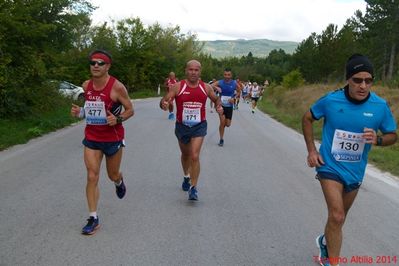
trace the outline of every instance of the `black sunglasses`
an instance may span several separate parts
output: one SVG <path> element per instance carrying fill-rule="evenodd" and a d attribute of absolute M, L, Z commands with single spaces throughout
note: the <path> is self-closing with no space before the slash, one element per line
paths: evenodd
<path fill-rule="evenodd" d="M 97 64 L 99 66 L 103 66 L 108 63 L 104 62 L 105 61 L 97 61 L 91 60 L 90 62 L 89 60 L 89 63 L 91 66 L 95 66 Z"/>
<path fill-rule="evenodd" d="M 361 83 L 365 82 L 366 85 L 367 83 L 367 85 L 372 83 L 373 82 L 373 78 L 364 78 L 366 79 L 353 77 L 351 78 L 353 82 L 357 84 L 361 84 Z"/>

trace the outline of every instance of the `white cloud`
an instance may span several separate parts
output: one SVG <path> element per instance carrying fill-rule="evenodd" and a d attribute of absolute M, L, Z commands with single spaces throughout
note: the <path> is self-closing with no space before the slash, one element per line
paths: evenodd
<path fill-rule="evenodd" d="M 93 5 L 100 7 L 93 14 L 92 21 L 96 24 L 113 19 L 118 20 L 130 17 L 139 17 L 142 22 L 148 25 L 158 22 L 164 26 L 180 26 L 182 33 L 192 32 L 197 34 L 199 40 L 234 39 L 266 39 L 290 41 L 301 41 L 309 36 L 312 32 L 321 33 L 331 22 L 341 27 L 358 9 L 365 11 L 366 3 L 361 0 L 278 0 L 271 1 L 247 0 L 242 1 L 212 0 L 193 1 L 173 0 L 166 1 L 154 0 L 111 0 L 92 0 Z"/>

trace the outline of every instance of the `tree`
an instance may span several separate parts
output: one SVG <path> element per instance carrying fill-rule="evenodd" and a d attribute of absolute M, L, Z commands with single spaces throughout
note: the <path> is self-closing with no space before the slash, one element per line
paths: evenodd
<path fill-rule="evenodd" d="M 315 82 L 319 80 L 321 75 L 320 75 L 317 64 L 318 60 L 317 61 L 319 51 L 317 47 L 317 37 L 316 33 L 312 33 L 309 37 L 300 43 L 296 49 L 293 55 L 293 64 L 295 68 L 298 68 L 303 75 L 306 80 L 310 82 Z"/>
<path fill-rule="evenodd" d="M 342 63 L 337 60 L 339 57 L 335 56 L 340 53 L 340 48 L 342 48 L 338 46 L 338 33 L 337 26 L 333 24 L 329 24 L 326 29 L 321 33 L 323 34 L 317 36 L 318 57 L 316 62 L 318 66 L 319 77 L 322 81 L 327 82 L 332 74 L 333 75 Z"/>
<path fill-rule="evenodd" d="M 383 79 L 391 80 L 394 72 L 394 68 L 395 58 L 398 53 L 397 45 L 399 41 L 399 0 L 366 0 L 367 4 L 366 13 L 362 19 L 365 29 L 366 29 L 364 33 L 366 37 L 372 45 L 371 50 L 373 56 L 380 65 L 381 75 Z"/>
<path fill-rule="evenodd" d="M 62 53 L 73 47 L 75 33 L 72 29 L 83 23 L 90 22 L 88 15 L 94 9 L 89 2 L 82 0 L 2 0 L 0 4 L 0 86 L 1 95 L 0 115 L 23 115 L 31 112 L 31 108 L 41 106 L 42 109 L 51 105 L 41 105 L 39 93 L 47 94 L 47 90 L 40 85 L 42 81 L 48 78 L 48 69 L 57 63 Z"/>

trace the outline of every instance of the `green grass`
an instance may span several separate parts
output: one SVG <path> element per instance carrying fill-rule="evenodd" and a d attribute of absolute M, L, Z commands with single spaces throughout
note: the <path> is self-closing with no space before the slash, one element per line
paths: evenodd
<path fill-rule="evenodd" d="M 65 127 L 79 120 L 70 116 L 70 99 L 68 102 L 61 102 L 60 106 L 55 111 L 46 113 L 33 115 L 19 119 L 0 119 L 0 150 L 6 149 L 14 145 L 27 143 L 31 139 L 35 138 L 64 127 Z M 130 93 L 130 97 L 133 99 L 145 98 L 158 96 L 156 91 L 152 90 L 144 90 Z M 59 98 L 63 101 L 65 101 L 65 98 Z M 76 103 L 81 106 L 82 106 L 82 103 Z"/>
<path fill-rule="evenodd" d="M 152 90 L 146 89 L 148 90 L 142 90 L 129 93 L 129 96 L 133 99 L 138 99 L 154 97 L 158 97 L 157 92 L 158 91 Z M 159 96 L 163 96 L 164 92 L 165 91 L 161 91 L 161 95 Z"/>
<path fill-rule="evenodd" d="M 268 114 L 276 120 L 286 125 L 287 126 L 292 128 L 301 133 L 302 133 L 302 119 L 303 113 L 293 113 L 287 112 L 278 108 L 275 104 L 266 98 L 262 98 L 262 99 L 258 104 L 258 108 L 264 112 Z M 314 134 L 316 139 L 321 139 L 322 124 L 319 122 L 314 122 Z"/>
<path fill-rule="evenodd" d="M 266 95 L 263 98 L 261 102 L 260 100 L 257 107 L 278 121 L 302 133 L 302 127 L 301 122 L 304 112 L 310 107 L 313 102 L 309 102 L 306 98 L 306 94 L 303 90 L 298 93 L 289 92 L 280 94 L 282 92 Z M 383 171 L 389 172 L 395 176 L 399 176 L 399 142 L 394 145 L 386 147 L 373 147 L 369 154 L 369 162 L 371 163 Z M 317 140 L 321 140 L 322 122 L 318 121 L 314 123 L 314 135 Z M 324 90 L 325 89 L 317 88 L 313 92 L 317 95 L 322 95 Z M 299 95 L 304 95 L 303 98 Z"/>
<path fill-rule="evenodd" d="M 43 114 L 35 116 L 26 117 L 23 119 L 14 119 L 10 120 L 2 119 L 0 121 L 0 150 L 3 150 L 7 148 L 17 144 L 21 144 L 25 143 L 31 139 L 45 134 L 50 132 L 64 127 L 72 123 L 78 121 L 70 116 L 70 105 L 65 105 L 54 111 L 50 113 Z"/>
<path fill-rule="evenodd" d="M 399 145 L 395 143 L 395 145 L 387 147 L 374 147 L 371 151 L 369 155 L 369 161 L 375 165 L 382 170 L 385 171 L 389 172 L 395 175 L 395 176 L 399 176 Z"/>

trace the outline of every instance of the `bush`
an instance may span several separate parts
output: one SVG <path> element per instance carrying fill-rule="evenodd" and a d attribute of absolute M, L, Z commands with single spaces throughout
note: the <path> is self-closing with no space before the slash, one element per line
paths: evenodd
<path fill-rule="evenodd" d="M 297 70 L 294 70 L 284 76 L 283 77 L 282 85 L 286 88 L 291 89 L 293 89 L 302 86 L 305 82 L 304 78 L 303 78 L 301 73 L 298 68 Z"/>
<path fill-rule="evenodd" d="M 18 119 L 37 114 L 38 116 L 42 113 L 52 111 L 58 109 L 62 105 L 69 105 L 72 101 L 60 95 L 57 90 L 45 84 L 40 85 L 34 85 L 30 87 L 11 88 L 0 90 L 0 117 L 14 118 L 18 118 Z"/>
<path fill-rule="evenodd" d="M 393 76 L 392 80 L 391 80 L 387 82 L 387 86 L 392 89 L 398 89 L 399 87 L 399 71 L 397 74 Z"/>

